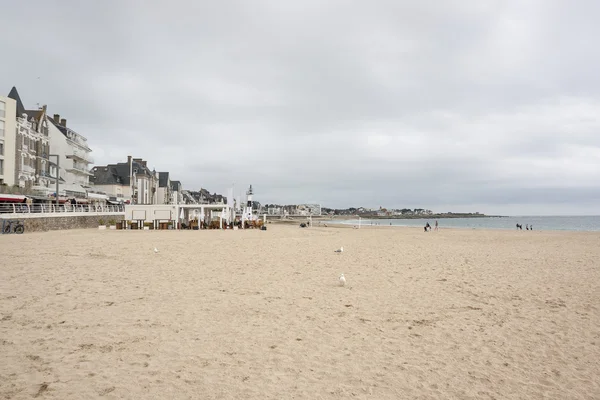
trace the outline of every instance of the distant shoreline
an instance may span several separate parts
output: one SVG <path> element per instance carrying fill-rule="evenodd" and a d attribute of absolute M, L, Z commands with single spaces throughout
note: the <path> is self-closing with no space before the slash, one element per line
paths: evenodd
<path fill-rule="evenodd" d="M 474 218 L 472 219 L 491 218 L 509 218 L 506 216 L 497 216 L 478 214 L 432 214 L 430 215 L 401 215 L 387 216 L 365 215 L 330 215 L 312 216 L 312 220 L 357 220 L 359 217 L 364 220 L 398 220 L 437 219 L 441 220 L 445 219 Z M 307 220 L 310 216 L 286 216 L 284 219 L 279 216 L 267 215 L 267 219 L 271 221 L 302 221 Z"/>
<path fill-rule="evenodd" d="M 478 214 L 456 214 L 442 214 L 420 215 L 404 215 L 382 216 L 373 216 L 369 215 L 367 216 L 359 215 L 363 219 L 444 219 L 467 218 L 505 218 L 505 216 L 501 216 Z M 355 219 L 357 216 L 349 216 L 349 219 Z"/>
<path fill-rule="evenodd" d="M 420 215 L 399 215 L 387 216 L 365 215 L 345 215 L 323 216 L 318 217 L 320 218 L 347 220 L 353 220 L 359 217 L 362 219 L 377 220 L 383 219 L 388 220 L 398 219 L 401 220 L 424 219 L 446 219 L 469 218 L 508 218 L 505 216 L 501 216 L 478 214 L 456 214 L 442 214 Z M 307 217 L 299 217 L 303 219 Z"/>

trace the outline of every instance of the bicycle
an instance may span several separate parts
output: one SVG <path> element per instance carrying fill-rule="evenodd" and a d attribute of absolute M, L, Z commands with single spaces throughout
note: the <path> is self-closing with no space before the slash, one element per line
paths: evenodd
<path fill-rule="evenodd" d="M 2 225 L 2 233 L 5 234 L 12 234 L 10 233 L 19 234 L 23 234 L 25 229 L 24 225 L 21 221 L 17 220 L 4 220 Z"/>

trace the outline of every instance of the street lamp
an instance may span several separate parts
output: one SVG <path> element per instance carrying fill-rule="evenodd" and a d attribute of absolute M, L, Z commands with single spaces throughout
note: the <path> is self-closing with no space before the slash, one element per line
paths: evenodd
<path fill-rule="evenodd" d="M 56 194 L 55 192 L 56 200 L 56 205 L 58 211 L 59 203 L 59 179 L 60 175 L 59 164 L 59 159 L 60 161 L 59 155 L 55 154 L 49 154 L 48 157 L 56 157 L 56 178 L 55 176 L 56 184 Z"/>

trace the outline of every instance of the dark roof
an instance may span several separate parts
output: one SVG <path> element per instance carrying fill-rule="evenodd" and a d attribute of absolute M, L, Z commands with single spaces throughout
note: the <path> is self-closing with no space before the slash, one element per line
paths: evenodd
<path fill-rule="evenodd" d="M 129 174 L 130 172 L 129 165 L 126 161 L 125 163 L 110 164 L 106 166 L 97 166 L 92 169 L 93 176 L 90 177 L 90 181 L 97 185 L 110 185 L 114 184 L 123 185 L 130 185 L 130 178 Z M 132 167 L 133 171 L 137 170 L 136 174 L 139 175 L 153 176 L 152 172 L 146 167 L 136 161 L 132 161 Z"/>
<path fill-rule="evenodd" d="M 115 184 L 124 185 L 129 185 L 129 176 L 127 172 L 125 179 L 119 173 L 120 168 L 115 165 L 108 165 L 106 166 L 97 166 L 92 169 L 93 176 L 90 177 L 90 181 L 96 185 L 111 185 Z"/>
<path fill-rule="evenodd" d="M 175 191 L 180 191 L 181 189 L 181 182 L 179 181 L 171 181 L 171 189 Z"/>
<path fill-rule="evenodd" d="M 153 172 L 147 167 L 140 163 L 136 161 L 132 161 L 132 168 L 134 172 L 138 175 L 154 176 Z M 129 164 L 127 163 L 119 163 L 115 165 L 122 167 L 120 168 L 126 168 L 126 173 L 128 176 L 129 172 Z"/>
<path fill-rule="evenodd" d="M 47 120 L 51 122 L 54 125 L 62 132 L 65 137 L 69 137 L 67 135 L 67 128 L 58 123 L 52 118 L 47 118 Z"/>
<path fill-rule="evenodd" d="M 67 128 L 54 120 L 53 118 L 47 118 L 47 120 L 51 122 L 55 127 L 61 131 L 66 138 L 69 138 L 69 135 L 67 133 Z M 92 150 L 86 145 L 85 145 L 86 149 L 87 147 L 90 152 Z M 76 133 L 74 130 L 70 129 L 68 129 L 72 132 Z M 80 143 L 79 143 L 80 145 L 82 144 Z"/>
<path fill-rule="evenodd" d="M 167 187 L 169 179 L 169 172 L 159 172 L 159 187 Z"/>
<path fill-rule="evenodd" d="M 24 113 L 26 113 L 29 121 L 32 118 L 34 118 L 38 123 L 44 114 L 44 110 L 42 109 L 38 109 L 40 110 L 25 110 Z"/>
<path fill-rule="evenodd" d="M 10 92 L 8 96 L 10 98 L 16 101 L 16 113 L 15 118 L 20 116 L 24 113 L 26 112 L 17 90 L 16 87 L 13 87 Z"/>

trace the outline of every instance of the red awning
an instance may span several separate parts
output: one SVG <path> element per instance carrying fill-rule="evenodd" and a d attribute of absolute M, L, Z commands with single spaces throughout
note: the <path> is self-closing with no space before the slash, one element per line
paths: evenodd
<path fill-rule="evenodd" d="M 3 202 L 8 202 L 21 203 L 25 202 L 26 198 L 26 196 L 18 195 L 4 194 L 0 194 L 0 201 Z"/>

